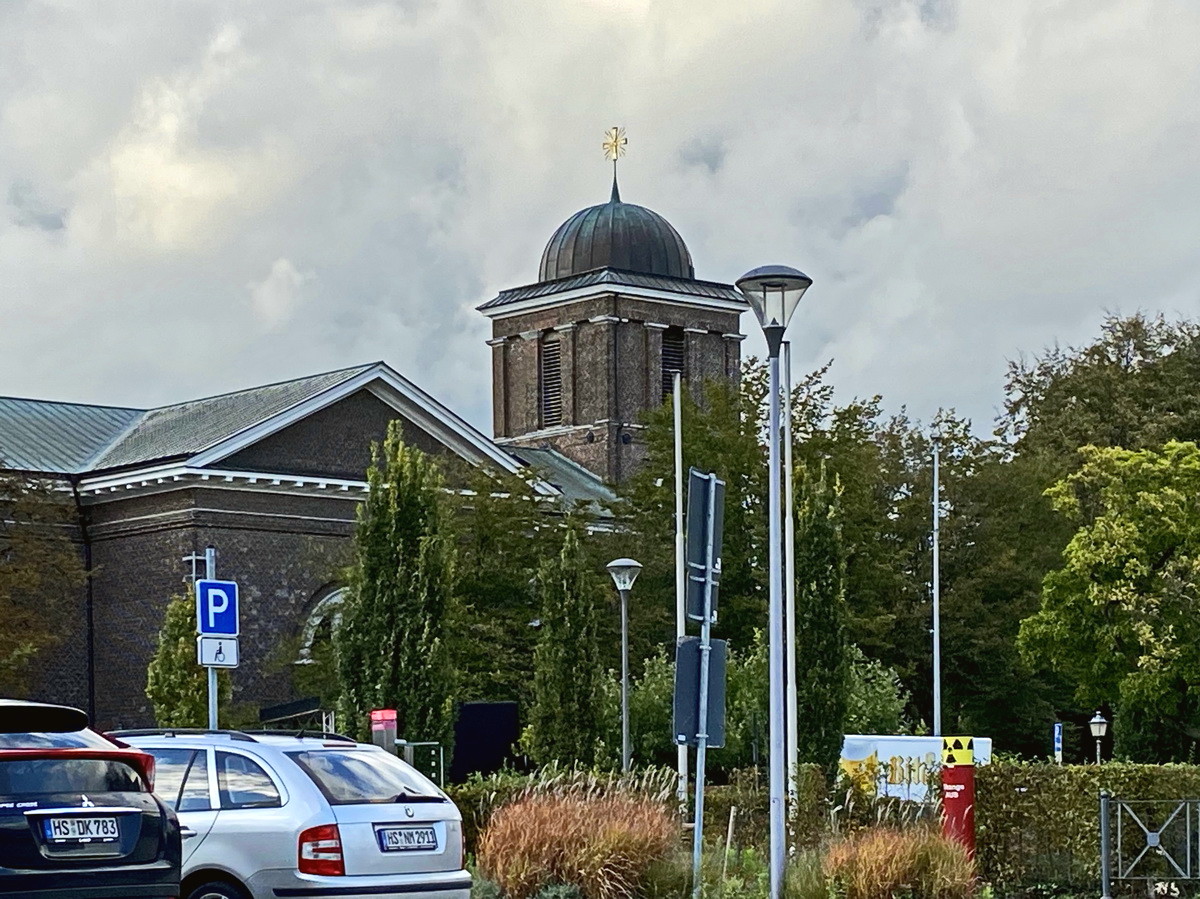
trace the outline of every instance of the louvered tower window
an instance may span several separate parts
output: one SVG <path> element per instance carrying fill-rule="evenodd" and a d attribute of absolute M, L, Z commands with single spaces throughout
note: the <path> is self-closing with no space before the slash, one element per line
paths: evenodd
<path fill-rule="evenodd" d="M 662 395 L 664 399 L 672 395 L 673 390 L 675 373 L 679 372 L 682 377 L 686 377 L 685 366 L 685 334 L 682 328 L 671 327 L 662 332 L 662 344 L 661 361 Z"/>
<path fill-rule="evenodd" d="M 561 350 L 559 338 L 555 337 L 541 341 L 540 348 L 539 395 L 541 427 L 551 427 L 562 423 L 562 399 Z"/>

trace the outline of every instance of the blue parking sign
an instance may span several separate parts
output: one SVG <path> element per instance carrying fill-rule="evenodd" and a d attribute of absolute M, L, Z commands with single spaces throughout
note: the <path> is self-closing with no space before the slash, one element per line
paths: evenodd
<path fill-rule="evenodd" d="M 197 632 L 202 635 L 232 637 L 238 637 L 239 630 L 238 586 L 236 582 L 201 579 L 196 581 Z"/>

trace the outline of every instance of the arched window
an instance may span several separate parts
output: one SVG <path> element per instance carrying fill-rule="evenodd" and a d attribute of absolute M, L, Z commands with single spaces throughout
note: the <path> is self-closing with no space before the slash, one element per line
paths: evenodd
<path fill-rule="evenodd" d="M 346 592 L 344 588 L 338 588 L 326 595 L 315 604 L 303 629 L 298 655 L 295 664 L 313 664 L 316 660 L 314 655 L 319 654 L 321 646 L 326 645 L 341 622 L 341 608 Z"/>

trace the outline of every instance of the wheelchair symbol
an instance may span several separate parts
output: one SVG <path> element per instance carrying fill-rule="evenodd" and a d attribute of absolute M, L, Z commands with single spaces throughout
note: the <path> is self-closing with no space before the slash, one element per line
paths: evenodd
<path fill-rule="evenodd" d="M 214 656 L 214 661 L 219 662 L 223 662 L 225 659 L 225 655 L 223 649 L 223 643 L 219 642 L 217 648 L 216 652 Z"/>

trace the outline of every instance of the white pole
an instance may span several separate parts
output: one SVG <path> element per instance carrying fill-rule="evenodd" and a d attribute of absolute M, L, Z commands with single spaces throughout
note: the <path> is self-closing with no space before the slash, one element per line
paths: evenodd
<path fill-rule="evenodd" d="M 675 371 L 673 383 L 674 456 L 675 486 L 675 516 L 676 522 L 675 547 L 676 601 L 676 642 L 686 636 L 685 590 L 686 586 L 682 454 L 681 403 L 682 377 L 681 372 Z M 686 811 L 688 778 L 688 751 L 686 745 L 678 745 L 677 750 L 677 766 L 678 772 L 677 795 L 680 808 Z"/>
<path fill-rule="evenodd" d="M 628 611 L 629 589 L 623 589 L 619 591 L 621 608 L 621 642 L 622 664 L 621 698 L 622 714 L 622 773 L 629 773 L 631 765 L 631 751 L 629 717 L 629 670 Z"/>
<path fill-rule="evenodd" d="M 769 664 L 769 814 L 770 834 L 769 877 L 770 899 L 781 897 L 786 858 L 785 832 L 786 728 L 786 707 L 784 677 L 783 562 L 781 555 L 781 527 L 780 392 L 779 351 L 777 338 L 769 359 Z"/>
<path fill-rule="evenodd" d="M 932 438 L 933 460 L 933 485 L 932 489 L 933 503 L 932 564 L 933 636 L 933 736 L 942 736 L 940 617 L 940 573 L 939 552 L 940 494 L 939 471 L 940 438 L 937 434 Z"/>
<path fill-rule="evenodd" d="M 217 672 L 216 668 L 209 666 L 207 670 L 208 710 L 208 729 L 213 730 L 218 729 L 218 693 Z M 208 546 L 205 551 L 206 579 L 212 580 L 216 578 L 216 549 L 212 546 Z"/>
<path fill-rule="evenodd" d="M 795 542 L 793 469 L 790 342 L 785 341 L 782 346 L 783 383 L 784 499 L 784 546 L 785 568 L 784 582 L 786 601 L 786 670 L 788 822 L 793 826 L 797 811 L 798 743 L 798 719 L 795 601 Z"/>

